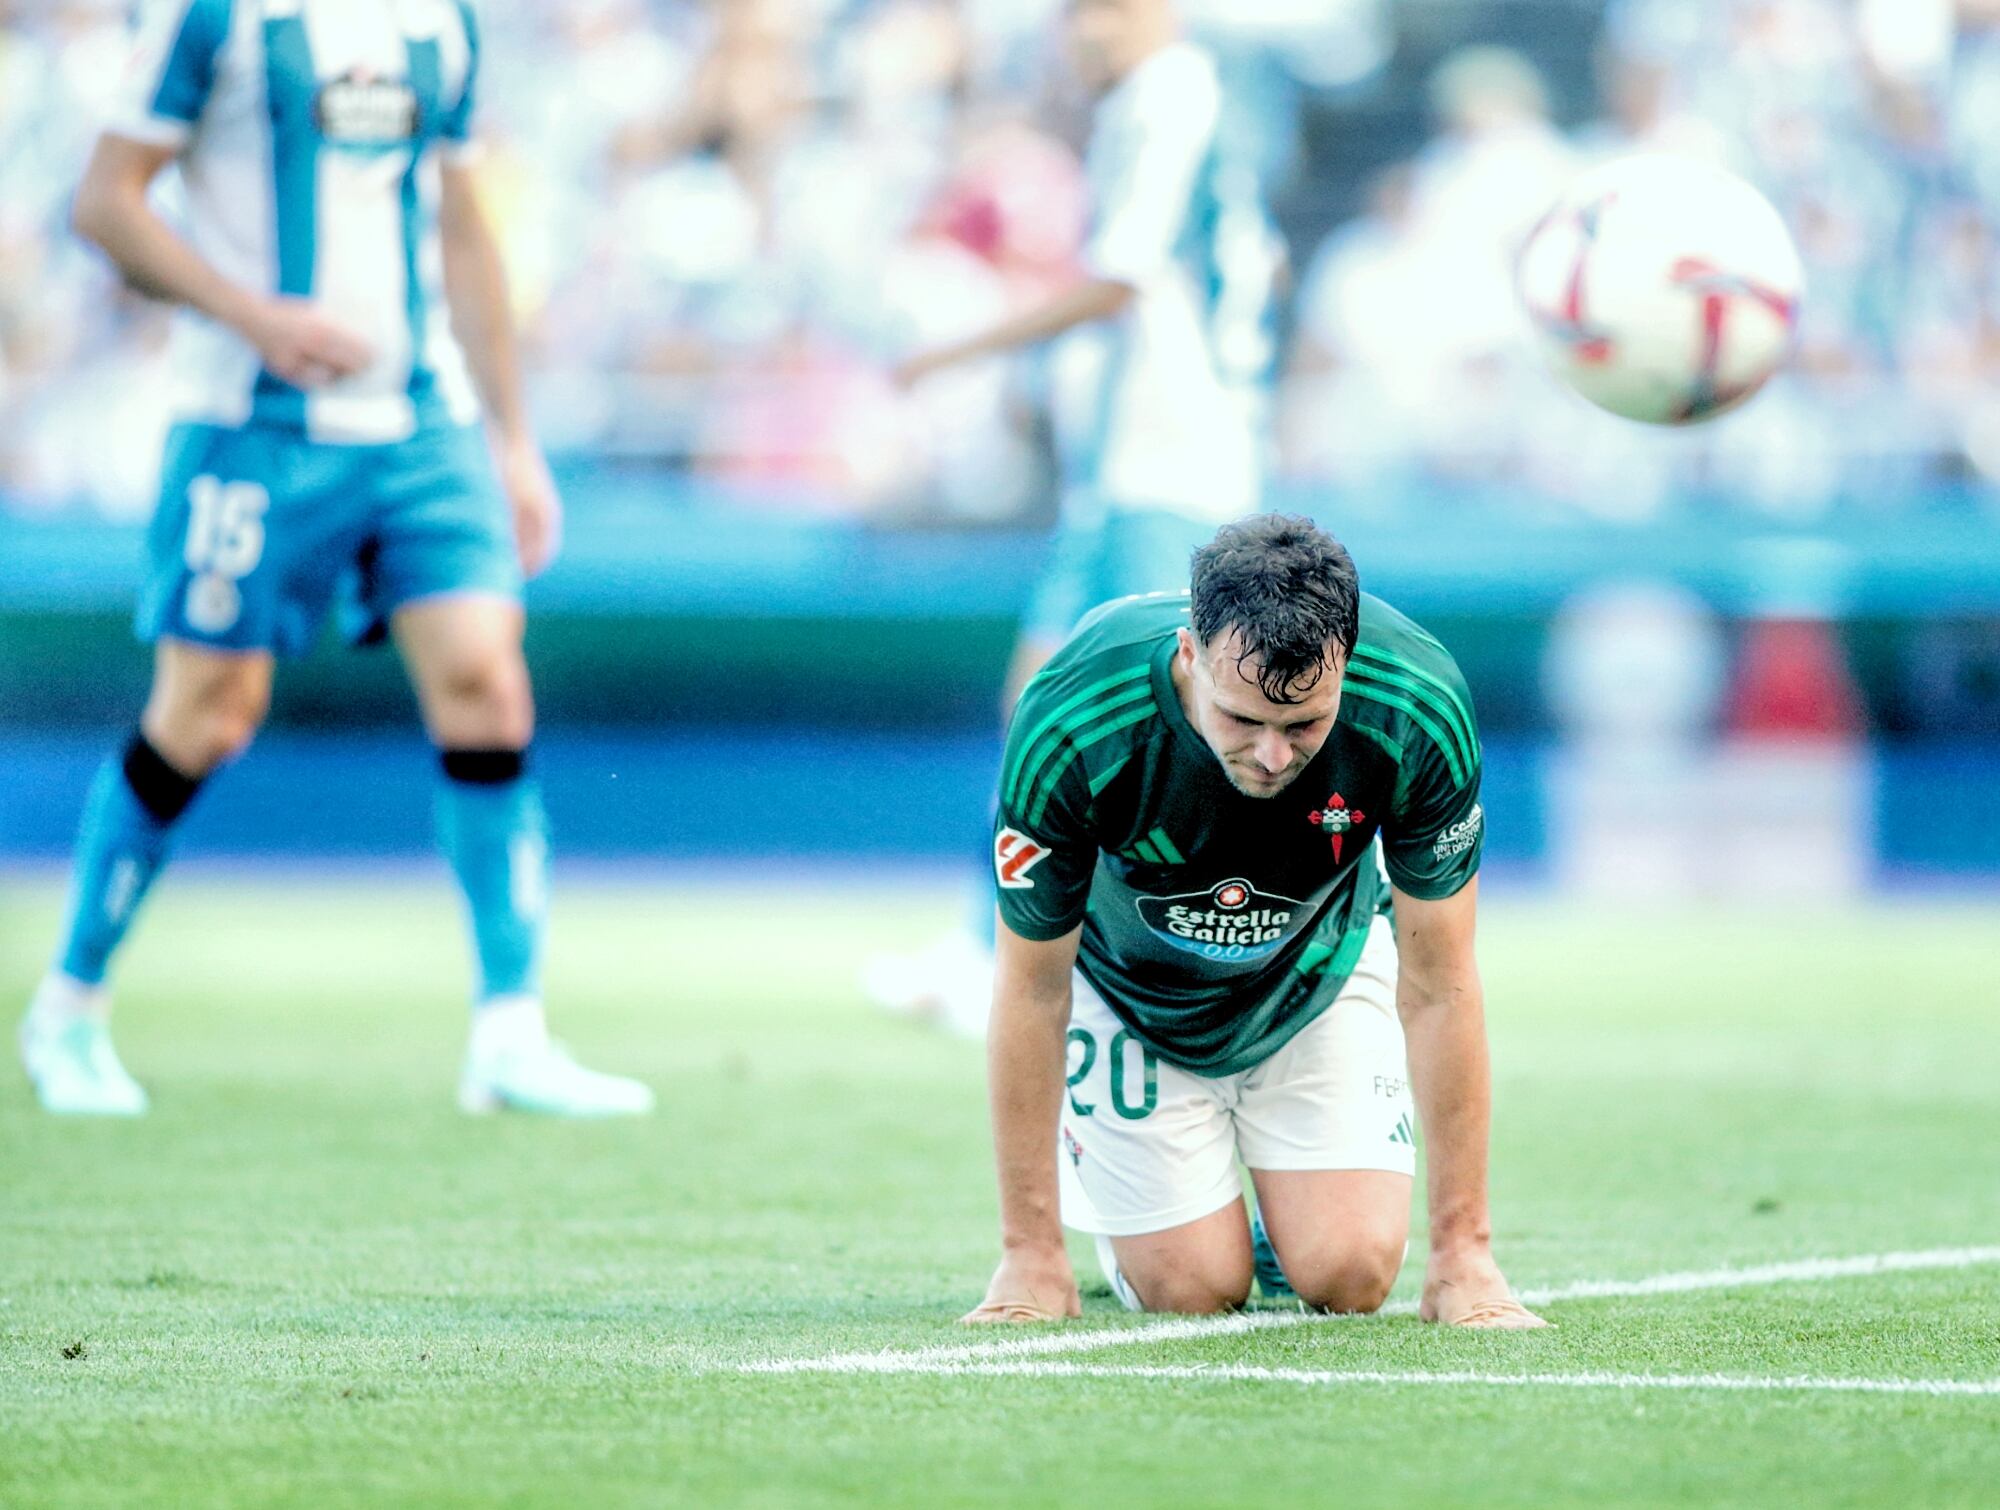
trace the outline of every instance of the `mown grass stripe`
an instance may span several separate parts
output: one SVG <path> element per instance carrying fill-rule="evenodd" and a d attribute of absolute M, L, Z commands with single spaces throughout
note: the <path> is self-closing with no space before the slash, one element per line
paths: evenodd
<path fill-rule="evenodd" d="M 1044 736 L 1079 708 L 1117 688 L 1150 676 L 1150 665 L 1140 665 L 1122 671 L 1086 687 L 1052 710 L 1031 731 L 1021 743 L 1018 755 L 1003 774 L 1003 789 L 1011 802 L 1018 797 L 1017 787 L 1024 767 Z"/>

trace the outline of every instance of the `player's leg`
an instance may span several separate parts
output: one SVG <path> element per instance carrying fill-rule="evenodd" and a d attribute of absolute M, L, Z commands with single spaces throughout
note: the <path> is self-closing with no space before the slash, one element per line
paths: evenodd
<path fill-rule="evenodd" d="M 436 808 L 439 841 L 461 887 L 473 933 L 478 1000 L 485 1011 L 506 1014 L 520 1003 L 538 1003 L 544 925 L 547 827 L 537 782 L 528 765 L 534 713 L 522 654 L 520 605 L 502 598 L 455 596 L 417 602 L 396 612 L 392 630 L 416 691 L 422 716 L 440 761 Z"/>
<path fill-rule="evenodd" d="M 1374 1311 L 1384 1302 L 1402 1265 L 1407 1239 L 1415 1160 L 1414 1127 L 1402 1031 L 1394 1009 L 1395 951 L 1387 919 L 1376 918 L 1350 978 L 1324 1012 L 1277 1053 L 1246 1075 L 1235 1113 L 1238 1146 L 1253 1175 L 1259 1200 L 1258 1227 L 1271 1247 L 1258 1271 L 1268 1293 L 1293 1293 L 1309 1305 L 1335 1311 Z"/>
<path fill-rule="evenodd" d="M 1253 1170 L 1262 1227 L 1268 1236 L 1287 1287 L 1309 1306 L 1336 1312 L 1373 1312 L 1384 1303 L 1401 1269 L 1406 1248 L 1413 1179 L 1408 1175 L 1376 1170 Z"/>
<path fill-rule="evenodd" d="M 1159 1060 L 1129 1032 L 1079 973 L 1075 980 L 1068 1044 L 1068 1081 L 1058 1147 L 1064 1225 L 1096 1236 L 1100 1264 L 1118 1297 L 1131 1309 L 1207 1313 L 1241 1306 L 1251 1290 L 1252 1260 L 1229 1110 L 1236 1077 L 1206 1078 Z"/>
<path fill-rule="evenodd" d="M 1114 1288 L 1122 1280 L 1145 1311 L 1208 1314 L 1240 1308 L 1248 1300 L 1253 1275 L 1249 1227 L 1241 1199 L 1207 1216 L 1163 1231 L 1108 1238 L 1117 1266 Z"/>
<path fill-rule="evenodd" d="M 167 862 L 175 829 L 206 778 L 250 743 L 268 706 L 272 660 L 267 653 L 219 653 L 168 640 L 157 646 L 152 689 L 138 728 L 120 751 L 101 764 L 89 792 L 79 829 L 69 904 L 54 964 L 38 988 L 20 1032 L 24 1061 L 46 1108 L 69 1113 L 136 1114 L 146 1109 L 146 1096 L 120 1063 L 109 1035 L 107 974 L 114 954 L 129 931 L 155 878 Z"/>
<path fill-rule="evenodd" d="M 508 1107 L 562 1115 L 632 1114 L 652 1110 L 653 1093 L 637 1081 L 584 1070 L 548 1037 L 541 995 L 541 967 L 546 908 L 547 824 L 530 754 L 535 717 L 530 680 L 522 652 L 523 618 L 510 527 L 475 433 L 422 435 L 382 464 L 377 480 L 385 498 L 362 589 L 368 610 L 388 620 L 411 677 L 427 731 L 438 751 L 437 833 L 466 902 L 478 974 L 470 1047 L 459 1093 L 462 1106 L 476 1112 Z"/>
<path fill-rule="evenodd" d="M 298 648 L 314 620 L 314 605 L 299 600 L 299 558 L 317 553 L 318 537 L 299 534 L 284 517 L 301 478 L 286 443 L 252 432 L 185 424 L 168 441 L 158 507 L 149 536 L 150 570 L 136 625 L 142 638 L 157 641 L 152 689 L 137 731 L 96 773 L 80 823 L 71 896 L 56 959 L 37 991 L 21 1033 L 24 1056 L 44 1104 L 54 1110 L 132 1114 L 144 1109 L 145 1097 L 119 1064 L 109 1042 L 106 979 L 112 959 L 168 856 L 174 832 L 203 781 L 251 740 L 268 706 L 273 651 Z"/>
<path fill-rule="evenodd" d="M 538 783 L 527 763 L 534 718 L 528 673 L 521 651 L 522 613 L 517 601 L 485 595 L 453 595 L 413 601 L 394 612 L 393 633 L 412 677 L 427 730 L 439 752 L 438 837 L 458 880 L 470 919 L 478 977 L 472 1036 L 459 1098 L 467 1111 L 488 1111 L 508 1107 L 561 1115 L 610 1115 L 649 1112 L 653 1096 L 640 1082 L 583 1069 L 547 1037 L 540 981 L 546 907 L 547 826 Z"/>

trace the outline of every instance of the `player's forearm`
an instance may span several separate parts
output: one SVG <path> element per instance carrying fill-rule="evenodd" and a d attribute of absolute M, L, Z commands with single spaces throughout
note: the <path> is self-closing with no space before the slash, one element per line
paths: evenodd
<path fill-rule="evenodd" d="M 1044 343 L 1081 326 L 1117 315 L 1129 302 L 1133 292 L 1128 285 L 1095 278 L 1082 283 L 1033 308 L 1002 321 L 971 338 L 944 346 L 922 360 L 925 367 L 933 370 L 1006 353 Z"/>
<path fill-rule="evenodd" d="M 497 243 L 483 220 L 448 226 L 443 237 L 445 289 L 453 327 L 466 356 L 468 367 L 493 429 L 506 440 L 525 439 L 529 433 L 517 342 L 512 319 L 505 266 Z"/>
<path fill-rule="evenodd" d="M 1412 1087 L 1425 1135 L 1430 1243 L 1433 1252 L 1490 1243 L 1487 1179 L 1490 1112 L 1490 1073 L 1482 994 L 1476 973 L 1438 987 L 1424 990 L 1405 980 L 1399 992 L 1399 1010 L 1405 1030 Z"/>
<path fill-rule="evenodd" d="M 264 296 L 227 279 L 158 216 L 140 192 L 103 190 L 86 180 L 73 202 L 71 224 L 77 234 L 102 249 L 127 283 L 146 296 L 190 307 L 227 326 L 248 333 Z"/>
<path fill-rule="evenodd" d="M 989 1091 L 1000 1192 L 1003 1247 L 1060 1245 L 1062 1241 L 1056 1165 L 1056 1142 L 1063 1090 L 1069 1000 L 1039 1000 L 1025 993 L 1003 991 L 997 996 L 988 1035 Z"/>

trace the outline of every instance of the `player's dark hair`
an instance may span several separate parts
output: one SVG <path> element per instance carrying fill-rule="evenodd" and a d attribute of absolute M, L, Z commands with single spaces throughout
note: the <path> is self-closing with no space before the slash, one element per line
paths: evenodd
<path fill-rule="evenodd" d="M 1257 682 L 1266 698 L 1288 705 L 1302 700 L 1321 679 L 1329 651 L 1336 648 L 1343 659 L 1352 653 L 1358 631 L 1359 580 L 1351 555 L 1335 538 L 1305 518 L 1266 513 L 1228 524 L 1194 554 L 1192 570 L 1192 617 L 1195 634 L 1205 646 L 1238 630 L 1242 646 L 1237 665 L 1258 661 Z"/>

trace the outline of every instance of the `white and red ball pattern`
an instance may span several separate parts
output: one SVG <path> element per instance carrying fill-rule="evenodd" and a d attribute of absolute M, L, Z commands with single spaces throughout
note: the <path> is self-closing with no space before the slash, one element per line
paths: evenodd
<path fill-rule="evenodd" d="M 1616 415 L 1652 423 L 1682 426 L 1715 417 L 1747 401 L 1782 366 L 1792 350 L 1802 284 L 1799 256 L 1781 216 L 1757 190 L 1733 174 L 1695 159 L 1653 153 L 1614 161 L 1580 176 L 1542 220 L 1523 249 L 1518 268 L 1518 289 L 1541 349 L 1559 376 L 1585 398 Z"/>

